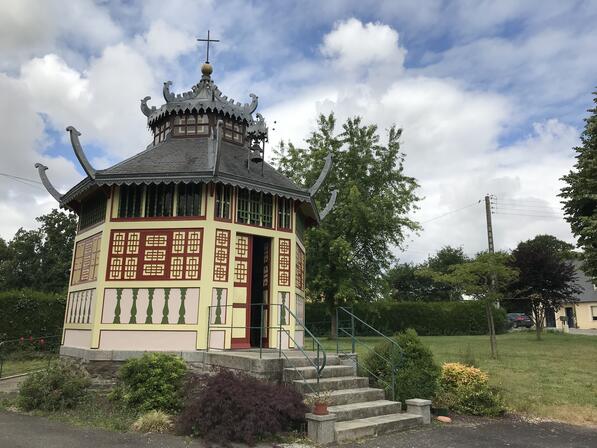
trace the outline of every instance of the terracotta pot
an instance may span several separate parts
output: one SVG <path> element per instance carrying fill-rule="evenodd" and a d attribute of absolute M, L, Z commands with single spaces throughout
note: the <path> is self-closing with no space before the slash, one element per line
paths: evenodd
<path fill-rule="evenodd" d="M 314 404 L 313 413 L 316 415 L 326 415 L 329 413 L 328 410 L 328 405 L 325 403 L 316 403 Z"/>

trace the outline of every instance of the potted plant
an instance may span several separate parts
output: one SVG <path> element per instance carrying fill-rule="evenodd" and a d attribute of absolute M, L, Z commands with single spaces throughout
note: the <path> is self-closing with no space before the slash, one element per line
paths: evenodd
<path fill-rule="evenodd" d="M 307 405 L 312 408 L 313 414 L 318 415 L 325 415 L 329 414 L 328 407 L 330 403 L 331 399 L 331 395 L 330 391 L 318 391 L 311 395 L 305 400 Z"/>

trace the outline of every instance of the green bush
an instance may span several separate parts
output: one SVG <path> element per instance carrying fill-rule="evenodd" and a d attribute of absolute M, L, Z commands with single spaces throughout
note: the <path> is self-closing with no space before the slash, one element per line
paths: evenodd
<path fill-rule="evenodd" d="M 187 366 L 183 359 L 178 356 L 162 353 L 146 353 L 142 357 L 127 360 L 118 372 L 118 384 L 112 396 L 116 399 L 120 399 L 128 406 L 138 411 L 145 412 L 152 410 L 160 410 L 166 412 L 173 412 L 179 410 L 181 406 L 184 377 L 187 371 Z"/>
<path fill-rule="evenodd" d="M 66 299 L 64 295 L 28 290 L 12 290 L 0 292 L 0 339 L 17 339 L 30 336 L 34 337 L 60 335 L 62 331 L 66 303 Z"/>
<path fill-rule="evenodd" d="M 373 351 L 364 358 L 361 365 L 362 370 L 371 377 L 374 384 L 385 389 L 390 396 L 393 371 L 392 366 L 396 366 L 395 387 L 395 399 L 403 402 L 408 399 L 417 398 L 430 399 L 435 396 L 440 374 L 440 367 L 434 362 L 432 352 L 423 344 L 415 331 L 410 329 L 405 332 L 395 335 L 394 340 L 400 348 L 396 349 L 394 344 L 388 341 L 384 341 L 376 345 Z"/>
<path fill-rule="evenodd" d="M 502 400 L 497 390 L 491 387 L 488 382 L 488 375 L 480 369 L 459 363 L 445 363 L 442 367 L 437 396 L 434 401 L 438 407 L 447 407 L 457 413 L 484 416 L 494 416 L 503 414 L 505 410 Z"/>
<path fill-rule="evenodd" d="M 17 399 L 17 406 L 26 411 L 37 409 L 47 411 L 53 411 L 71 408 L 77 405 L 85 396 L 91 383 L 89 376 L 85 370 L 76 364 L 69 362 L 62 361 L 51 365 L 47 370 L 33 373 L 21 384 Z"/>
<path fill-rule="evenodd" d="M 487 334 L 487 321 L 485 308 L 483 303 L 476 301 L 442 302 L 404 302 L 376 301 L 378 302 L 356 303 L 352 309 L 354 314 L 384 334 L 394 334 L 412 327 L 420 336 L 443 335 L 480 335 Z M 306 326 L 317 336 L 329 335 L 331 318 L 326 304 L 320 303 L 307 303 L 305 313 Z M 492 307 L 496 329 L 499 334 L 508 330 L 505 310 Z M 357 321 L 356 330 L 359 335 L 373 335 L 370 330 Z M 349 327 L 349 318 L 340 313 L 341 327 Z"/>

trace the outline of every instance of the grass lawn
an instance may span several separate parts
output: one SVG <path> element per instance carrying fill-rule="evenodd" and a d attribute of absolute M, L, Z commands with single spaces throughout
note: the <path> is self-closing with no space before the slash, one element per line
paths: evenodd
<path fill-rule="evenodd" d="M 49 359 L 46 356 L 38 358 L 9 359 L 4 360 L 2 367 L 2 373 L 1 371 L 2 378 L 5 377 L 43 369 L 47 367 Z M 50 355 L 50 361 L 58 358 L 57 355 Z"/>
<path fill-rule="evenodd" d="M 431 349 L 437 362 L 441 363 L 451 361 L 473 361 L 476 366 L 488 372 L 492 383 L 500 388 L 508 406 L 513 412 L 534 416 L 560 420 L 572 423 L 597 425 L 597 337 L 589 336 L 554 334 L 545 334 L 543 341 L 536 341 L 534 332 L 515 332 L 497 336 L 499 360 L 490 360 L 488 336 L 437 336 L 421 337 L 422 341 Z M 322 343 L 331 353 L 336 351 L 336 341 L 323 339 Z M 341 350 L 350 351 L 350 340 L 341 340 Z M 374 345 L 380 338 L 368 337 L 363 339 L 368 345 Z M 357 346 L 357 352 L 363 356 L 368 351 Z"/>

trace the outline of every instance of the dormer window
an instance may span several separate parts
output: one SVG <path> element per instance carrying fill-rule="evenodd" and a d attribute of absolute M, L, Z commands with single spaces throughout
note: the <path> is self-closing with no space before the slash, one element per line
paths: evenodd
<path fill-rule="evenodd" d="M 171 126 L 170 124 L 170 120 L 168 119 L 155 127 L 154 130 L 154 144 L 158 144 L 164 140 Z"/>
<path fill-rule="evenodd" d="M 243 136 L 244 132 L 243 127 L 244 127 L 241 123 L 234 121 L 230 119 L 226 119 L 224 122 L 224 136 L 223 134 L 224 139 L 230 141 L 234 143 L 241 144 L 243 143 Z"/>
<path fill-rule="evenodd" d="M 174 119 L 174 136 L 207 136 L 209 133 L 209 117 L 204 113 L 203 115 L 190 115 L 176 116 Z"/>

